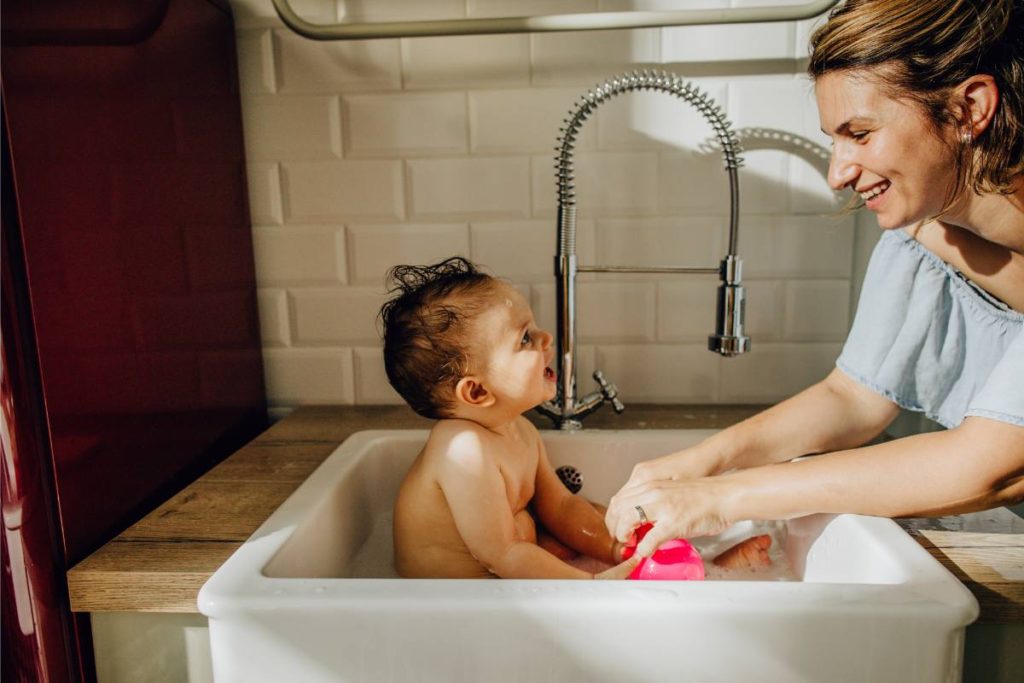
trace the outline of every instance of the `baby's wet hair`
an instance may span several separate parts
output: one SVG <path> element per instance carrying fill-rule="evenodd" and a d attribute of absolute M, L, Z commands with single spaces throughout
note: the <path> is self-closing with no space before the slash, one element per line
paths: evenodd
<path fill-rule="evenodd" d="M 454 403 L 454 388 L 458 381 L 469 372 L 469 342 L 467 325 L 481 309 L 483 295 L 491 291 L 497 281 L 494 277 L 480 271 L 473 263 L 462 257 L 453 257 L 432 265 L 398 265 L 389 270 L 387 277 L 390 298 L 379 311 L 383 329 L 385 370 L 390 384 L 417 413 L 428 418 L 438 419 L 449 416 Z"/>

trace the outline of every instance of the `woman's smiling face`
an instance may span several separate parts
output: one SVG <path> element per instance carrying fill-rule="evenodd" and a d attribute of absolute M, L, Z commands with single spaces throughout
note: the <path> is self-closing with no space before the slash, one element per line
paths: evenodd
<path fill-rule="evenodd" d="M 941 212 L 953 177 L 954 156 L 952 140 L 942 141 L 922 110 L 914 102 L 890 98 L 869 78 L 841 71 L 824 74 L 816 82 L 816 94 L 822 130 L 833 139 L 833 147 L 828 179 L 831 186 L 838 191 L 849 186 L 862 197 L 867 208 L 875 213 L 881 227 L 887 229 L 899 228 L 935 216 Z M 952 137 L 953 130 L 943 133 Z"/>

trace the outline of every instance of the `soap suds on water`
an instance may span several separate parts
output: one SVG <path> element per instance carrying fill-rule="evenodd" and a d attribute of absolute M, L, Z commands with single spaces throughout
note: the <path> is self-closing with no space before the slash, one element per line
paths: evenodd
<path fill-rule="evenodd" d="M 751 522 L 718 536 L 692 539 L 692 543 L 698 550 L 704 560 L 707 580 L 798 581 L 784 553 L 785 527 L 782 522 Z M 389 512 L 377 517 L 367 539 L 351 562 L 348 577 L 358 579 L 400 578 L 394 567 L 392 532 L 393 526 L 393 514 Z M 768 554 L 772 561 L 772 566 L 744 569 L 727 569 L 715 566 L 712 562 L 714 557 L 748 537 L 767 533 L 773 540 Z M 582 557 L 570 563 L 585 571 L 598 572 L 607 569 L 609 565 L 593 558 Z"/>

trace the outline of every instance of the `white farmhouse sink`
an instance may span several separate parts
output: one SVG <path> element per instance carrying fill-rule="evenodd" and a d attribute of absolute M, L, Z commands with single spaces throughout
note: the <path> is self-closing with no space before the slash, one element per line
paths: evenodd
<path fill-rule="evenodd" d="M 718 537 L 698 541 L 706 555 L 765 528 L 775 536 L 778 570 L 753 580 L 674 582 L 527 580 L 417 580 L 396 578 L 391 565 L 390 513 L 403 474 L 426 439 L 426 431 L 362 431 L 346 440 L 206 583 L 199 595 L 199 610 L 209 617 L 214 672 L 217 682 L 460 681 L 794 681 L 931 683 L 960 680 L 965 627 L 977 617 L 978 605 L 972 594 L 891 520 L 851 515 L 815 515 L 783 523 L 740 523 Z M 571 464 L 581 471 L 585 483 L 580 495 L 605 503 L 627 477 L 634 463 L 692 444 L 714 433 L 706 430 L 542 432 L 553 466 Z"/>

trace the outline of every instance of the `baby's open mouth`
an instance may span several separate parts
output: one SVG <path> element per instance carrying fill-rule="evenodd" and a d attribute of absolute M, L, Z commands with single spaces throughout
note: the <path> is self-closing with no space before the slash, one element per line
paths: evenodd
<path fill-rule="evenodd" d="M 544 372 L 544 379 L 554 381 L 556 377 L 555 371 L 549 367 L 545 367 Z"/>

